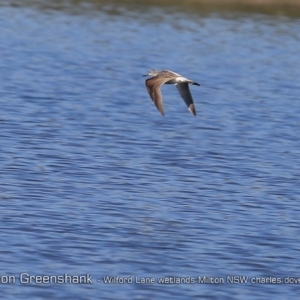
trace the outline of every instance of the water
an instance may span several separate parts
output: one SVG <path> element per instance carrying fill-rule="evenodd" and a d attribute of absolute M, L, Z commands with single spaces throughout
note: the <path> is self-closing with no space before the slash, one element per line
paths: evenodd
<path fill-rule="evenodd" d="M 79 5 L 71 4 L 56 8 L 32 4 L 0 6 L 0 95 L 1 185 L 0 189 L 1 221 L 0 225 L 1 299 L 90 299 L 100 297 L 104 299 L 266 299 L 298 299 L 299 284 L 283 284 L 287 276 L 299 278 L 299 256 L 300 142 L 299 61 L 300 21 L 296 18 L 239 13 L 205 14 L 178 11 L 174 8 L 97 5 L 83 2 Z M 188 111 L 174 86 L 163 86 L 165 117 L 161 116 L 147 94 L 142 76 L 151 68 L 170 69 L 201 83 L 200 87 L 191 86 L 198 115 L 195 119 Z M 28 282 L 28 275 L 61 276 L 65 274 L 92 276 L 92 284 L 48 283 L 40 284 L 39 278 L 33 277 Z M 133 283 L 104 284 L 103 276 L 132 277 Z M 184 277 L 185 284 L 159 284 L 159 279 L 166 277 Z M 226 280 L 224 284 L 199 284 L 198 279 L 206 276 Z M 227 276 L 248 276 L 246 284 L 226 284 Z M 153 278 L 154 284 L 141 284 L 141 277 Z M 282 284 L 258 284 L 265 281 L 279 280 Z"/>

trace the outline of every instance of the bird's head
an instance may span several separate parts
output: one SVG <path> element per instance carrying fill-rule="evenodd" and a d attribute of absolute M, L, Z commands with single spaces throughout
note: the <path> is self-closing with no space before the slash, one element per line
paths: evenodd
<path fill-rule="evenodd" d="M 158 70 L 152 69 L 150 70 L 149 70 L 148 74 L 142 75 L 145 76 L 155 76 L 160 72 L 156 71 Z"/>

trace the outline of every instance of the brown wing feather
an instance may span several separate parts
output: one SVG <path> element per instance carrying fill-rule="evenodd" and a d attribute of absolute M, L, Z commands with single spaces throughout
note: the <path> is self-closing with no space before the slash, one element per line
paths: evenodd
<path fill-rule="evenodd" d="M 145 81 L 146 87 L 151 98 L 157 108 L 161 113 L 163 116 L 164 114 L 163 101 L 161 91 L 161 85 L 168 81 L 170 79 L 168 78 L 160 78 L 157 76 L 150 78 Z"/>

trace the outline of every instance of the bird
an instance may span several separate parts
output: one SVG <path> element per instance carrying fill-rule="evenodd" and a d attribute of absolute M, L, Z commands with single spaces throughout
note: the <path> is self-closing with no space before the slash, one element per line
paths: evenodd
<path fill-rule="evenodd" d="M 152 68 L 148 73 L 142 76 L 153 76 L 150 78 L 146 79 L 145 84 L 148 92 L 152 100 L 159 111 L 164 117 L 164 112 L 163 101 L 161 91 L 161 86 L 164 84 L 175 84 L 177 88 L 179 93 L 184 101 L 188 107 L 188 109 L 192 114 L 192 115 L 196 116 L 196 111 L 195 107 L 189 88 L 188 84 L 200 86 L 200 84 L 184 77 L 172 71 L 166 70 L 158 71 Z"/>

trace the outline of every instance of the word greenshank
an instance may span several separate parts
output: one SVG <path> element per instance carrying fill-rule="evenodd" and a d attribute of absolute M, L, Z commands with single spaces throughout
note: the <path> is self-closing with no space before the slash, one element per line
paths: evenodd
<path fill-rule="evenodd" d="M 196 112 L 194 104 L 189 88 L 188 84 L 200 86 L 198 83 L 188 79 L 174 72 L 167 70 L 158 71 L 153 69 L 151 69 L 148 74 L 142 76 L 153 76 L 150 78 L 146 79 L 145 83 L 149 94 L 152 100 L 157 108 L 161 113 L 164 117 L 163 99 L 162 101 L 161 86 L 164 84 L 175 84 L 181 96 L 188 107 L 188 110 L 196 117 Z"/>

